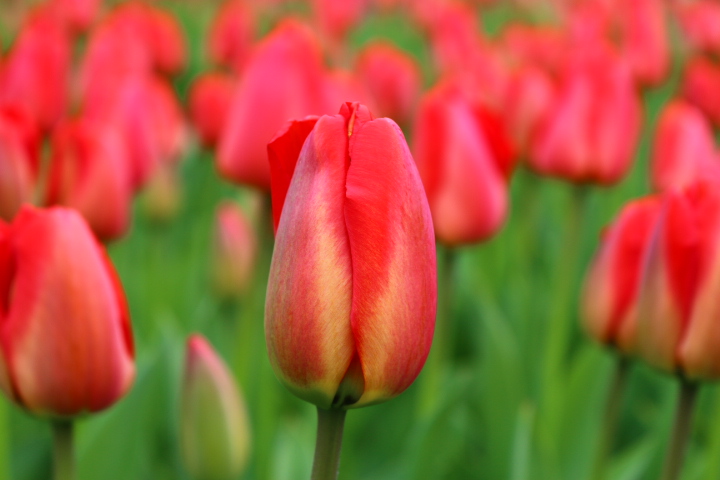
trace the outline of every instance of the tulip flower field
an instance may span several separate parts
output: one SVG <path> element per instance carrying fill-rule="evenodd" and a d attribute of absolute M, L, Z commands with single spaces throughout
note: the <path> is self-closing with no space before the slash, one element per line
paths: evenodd
<path fill-rule="evenodd" d="M 720 291 L 720 5 L 709 0 L 5 0 L 0 5 L 0 480 L 717 480 L 720 476 Z"/>

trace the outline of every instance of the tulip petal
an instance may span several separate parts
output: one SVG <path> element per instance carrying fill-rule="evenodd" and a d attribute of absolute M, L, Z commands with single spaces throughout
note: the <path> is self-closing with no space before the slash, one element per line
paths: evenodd
<path fill-rule="evenodd" d="M 368 121 L 354 116 L 350 120 L 350 164 L 347 176 L 347 198 L 345 206 L 345 217 L 352 259 L 352 304 L 351 325 L 361 363 L 365 384 L 363 397 L 351 407 L 362 406 L 398 395 L 414 381 L 424 363 L 432 341 L 436 310 L 436 272 L 434 235 L 430 212 L 419 175 L 402 133 L 395 123 L 385 118 Z"/>
<path fill-rule="evenodd" d="M 300 153 L 307 137 L 313 129 L 318 120 L 317 116 L 309 116 L 302 120 L 294 120 L 287 122 L 284 126 L 270 142 L 267 147 L 270 166 L 270 177 L 273 211 L 274 231 L 277 232 L 284 203 Z"/>
<path fill-rule="evenodd" d="M 345 183 L 347 168 L 347 133 L 345 119 L 341 116 L 325 116 L 319 119 L 306 141 L 298 159 L 279 222 L 267 293 L 265 330 L 270 359 L 277 376 L 299 397 L 325 408 L 330 407 L 355 352 L 353 337 L 348 320 L 350 316 L 353 275 L 343 209 L 345 201 Z"/>

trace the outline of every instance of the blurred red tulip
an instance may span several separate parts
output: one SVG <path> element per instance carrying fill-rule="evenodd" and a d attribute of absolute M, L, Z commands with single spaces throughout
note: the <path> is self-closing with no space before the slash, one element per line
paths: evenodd
<path fill-rule="evenodd" d="M 9 221 L 13 219 L 23 203 L 32 202 L 38 174 L 39 166 L 39 138 L 37 130 L 31 120 L 23 114 L 23 110 L 12 107 L 0 107 L 0 218 Z"/>
<path fill-rule="evenodd" d="M 240 298 L 247 294 L 252 284 L 254 266 L 258 250 L 257 239 L 252 226 L 241 209 L 236 204 L 229 202 L 224 202 L 217 208 L 215 218 L 213 265 L 213 275 L 215 291 L 221 298 L 227 299 Z"/>
<path fill-rule="evenodd" d="M 692 50 L 704 52 L 708 52 L 720 53 L 720 4 L 713 0 L 696 0 L 691 2 L 676 2 L 674 5 L 674 11 L 682 29 L 683 37 L 689 44 Z"/>
<path fill-rule="evenodd" d="M 363 104 L 373 109 L 377 108 L 370 92 L 354 73 L 343 69 L 337 69 L 326 72 L 325 79 L 324 110 L 329 110 L 331 105 L 339 105 L 345 102 L 355 102 Z"/>
<path fill-rule="evenodd" d="M 214 148 L 227 121 L 230 102 L 237 83 L 236 79 L 230 75 L 217 72 L 201 74 L 196 78 L 191 87 L 188 101 L 191 120 L 203 144 L 207 147 Z"/>
<path fill-rule="evenodd" d="M 132 195 L 132 188 L 130 183 L 128 155 L 120 134 L 112 128 L 86 119 L 78 119 L 71 121 L 66 121 L 57 127 L 52 138 L 52 154 L 49 173 L 47 201 L 50 205 L 57 204 L 67 206 L 78 210 L 98 238 L 105 241 L 115 239 L 123 235 L 128 229 Z"/>
<path fill-rule="evenodd" d="M 76 31 L 84 31 L 88 30 L 97 18 L 101 5 L 102 0 L 50 0 L 49 3 L 58 16 L 72 29 Z"/>
<path fill-rule="evenodd" d="M 448 245 L 458 245 L 482 241 L 493 235 L 503 224 L 508 208 L 508 178 L 512 170 L 513 153 L 502 129 L 480 107 L 469 102 L 453 83 L 446 83 L 435 87 L 422 98 L 414 130 L 413 153 L 426 190 L 437 237 L 442 242 Z"/>
<path fill-rule="evenodd" d="M 39 126 L 44 129 L 50 129 L 65 112 L 68 100 L 71 60 L 71 45 L 69 35 L 57 19 L 46 11 L 39 9 L 30 14 L 6 59 L 0 67 L 0 105 L 14 104 L 20 102 L 33 117 Z"/>
<path fill-rule="evenodd" d="M 713 123 L 715 125 L 720 125 L 720 91 L 717 87 L 720 83 L 720 65 L 708 58 L 698 56 L 688 61 L 685 66 L 684 76 L 682 88 L 684 97 L 703 111 Z"/>
<path fill-rule="evenodd" d="M 78 213 L 64 208 L 40 210 L 28 207 L 23 210 L 0 236 L 0 387 L 14 402 L 35 414 L 56 417 L 68 417 L 102 410 L 112 405 L 129 390 L 135 375 L 133 340 L 124 293 L 108 257 Z"/>
<path fill-rule="evenodd" d="M 670 65 L 669 36 L 667 23 L 665 2 L 654 0 L 634 0 L 632 1 L 619 1 L 619 10 L 615 15 L 619 22 L 621 51 L 631 68 L 634 77 L 643 85 L 657 85 L 668 76 Z"/>
<path fill-rule="evenodd" d="M 266 301 L 266 340 L 274 371 L 293 393 L 323 408 L 353 408 L 383 401 L 399 394 L 413 382 L 423 366 L 432 340 L 436 310 L 436 265 L 432 221 L 420 179 L 400 128 L 388 118 L 374 119 L 364 106 L 346 103 L 339 114 L 290 122 L 268 146 L 273 182 L 273 210 L 277 232 Z"/>
<path fill-rule="evenodd" d="M 655 136 L 652 160 L 652 182 L 655 189 L 661 191 L 679 188 L 691 183 L 712 172 L 720 178 L 720 165 L 714 142 L 714 136 L 711 126 L 702 113 L 695 107 L 681 100 L 674 100 L 665 106 L 659 119 Z"/>
<path fill-rule="evenodd" d="M 224 3 L 220 8 L 210 28 L 208 42 L 208 48 L 210 57 L 216 64 L 229 67 L 238 73 L 242 71 L 251 54 L 256 33 L 256 22 L 252 8 L 243 0 L 231 0 Z"/>
<path fill-rule="evenodd" d="M 661 209 L 661 200 L 657 197 L 648 197 L 627 204 L 603 235 L 602 243 L 592 263 L 587 276 L 582 297 L 582 315 L 587 331 L 598 342 L 615 346 L 624 353 L 630 353 L 635 342 L 638 310 L 638 292 L 646 253 L 651 243 L 653 230 L 656 225 Z"/>
<path fill-rule="evenodd" d="M 639 138 L 642 107 L 628 70 L 620 62 L 607 62 L 603 65 L 588 65 L 570 69 L 561 83 L 550 115 L 545 117 L 532 141 L 529 165 L 540 174 L 554 176 L 578 183 L 590 182 L 610 186 L 623 178 L 632 163 Z"/>
<path fill-rule="evenodd" d="M 287 119 L 322 113 L 327 109 L 322 56 L 320 47 L 311 30 L 294 20 L 285 20 L 267 37 L 258 46 L 245 71 L 232 101 L 227 122 L 220 139 L 218 157 L 218 167 L 221 174 L 231 181 L 254 186 L 264 190 L 270 190 L 270 171 L 267 159 L 267 144 Z"/>
<path fill-rule="evenodd" d="M 703 181 L 680 191 L 672 191 L 666 194 L 662 213 L 645 262 L 645 270 L 640 291 L 636 352 L 639 356 L 655 367 L 693 379 L 720 379 L 720 349 L 716 348 L 720 340 L 720 325 L 717 321 L 720 312 L 717 292 L 720 285 L 720 184 L 716 181 Z"/>
<path fill-rule="evenodd" d="M 549 72 L 558 73 L 566 63 L 570 46 L 568 32 L 558 27 L 544 26 L 529 26 L 511 23 L 502 33 L 501 44 L 503 49 L 514 61 L 523 65 L 530 64 L 541 68 Z"/>
<path fill-rule="evenodd" d="M 360 53 L 355 69 L 360 79 L 366 86 L 375 100 L 381 115 L 392 118 L 399 123 L 404 123 L 410 120 L 412 114 L 419 96 L 421 87 L 421 76 L 420 69 L 416 61 L 409 55 L 390 44 L 382 42 L 376 42 L 366 46 Z"/>
<path fill-rule="evenodd" d="M 330 37 L 336 39 L 343 39 L 348 32 L 360 22 L 368 7 L 368 0 L 345 0 L 341 1 L 331 0 L 311 0 L 314 14 L 321 29 Z"/>

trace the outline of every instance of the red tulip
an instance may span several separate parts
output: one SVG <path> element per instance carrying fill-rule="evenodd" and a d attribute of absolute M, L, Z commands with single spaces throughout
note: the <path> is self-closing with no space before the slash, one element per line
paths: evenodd
<path fill-rule="evenodd" d="M 50 4 L 55 12 L 60 16 L 67 25 L 74 30 L 79 31 L 84 31 L 90 28 L 97 16 L 101 5 L 101 0 L 50 0 Z"/>
<path fill-rule="evenodd" d="M 220 173 L 231 181 L 251 185 L 267 191 L 270 187 L 270 172 L 268 164 L 266 146 L 287 119 L 322 113 L 327 109 L 325 100 L 324 75 L 320 46 L 310 30 L 296 21 L 286 20 L 277 27 L 258 47 L 246 68 L 231 104 L 228 119 L 219 143 L 218 166 Z"/>
<path fill-rule="evenodd" d="M 23 114 L 23 110 L 10 107 L 0 108 L 0 219 L 11 221 L 23 203 L 32 201 L 39 169 L 39 138 L 33 123 Z"/>
<path fill-rule="evenodd" d="M 410 119 L 419 95 L 421 87 L 421 76 L 419 67 L 413 58 L 390 44 L 379 42 L 366 46 L 360 54 L 356 66 L 356 71 L 359 77 L 367 87 L 377 104 L 381 114 L 394 119 L 400 123 L 404 123 Z"/>
<path fill-rule="evenodd" d="M 720 66 L 708 58 L 700 57 L 695 57 L 686 63 L 682 88 L 684 97 L 689 101 L 701 109 L 715 125 L 720 125 L 720 91 L 717 87 L 720 83 Z"/>
<path fill-rule="evenodd" d="M 111 240 L 122 236 L 128 228 L 132 195 L 127 151 L 119 133 L 112 128 L 84 119 L 79 119 L 74 121 L 68 121 L 57 127 L 52 140 L 52 155 L 49 173 L 47 203 L 72 207 L 81 213 L 97 237 L 103 240 Z"/>
<path fill-rule="evenodd" d="M 652 161 L 652 181 L 655 189 L 662 191 L 681 187 L 691 183 L 714 171 L 720 179 L 720 166 L 715 149 L 713 132 L 711 126 L 701 112 L 695 107 L 680 100 L 674 100 L 665 106 L 658 123 L 655 137 Z"/>
<path fill-rule="evenodd" d="M 331 0 L 312 0 L 313 12 L 322 30 L 329 36 L 336 39 L 341 39 L 355 26 L 359 23 L 367 9 L 368 4 L 368 0 L 345 0 L 341 1 Z"/>
<path fill-rule="evenodd" d="M 238 73 L 242 71 L 251 54 L 255 35 L 256 23 L 252 9 L 244 0 L 231 0 L 224 3 L 220 8 L 210 28 L 208 44 L 209 56 L 216 64 L 229 67 Z"/>
<path fill-rule="evenodd" d="M 550 72 L 559 72 L 567 62 L 569 43 L 568 32 L 562 29 L 545 26 L 537 26 L 531 27 L 519 24 L 510 24 L 503 33 L 501 44 L 510 57 L 521 64 L 531 64 Z"/>
<path fill-rule="evenodd" d="M 578 183 L 592 182 L 608 186 L 617 182 L 627 173 L 632 162 L 639 137 L 642 108 L 628 71 L 621 63 L 607 62 L 602 65 L 584 65 L 570 69 L 560 87 L 550 115 L 546 116 L 532 141 L 529 165 L 540 174 L 555 176 Z"/>
<path fill-rule="evenodd" d="M 102 410 L 112 405 L 128 391 L 135 375 L 133 343 L 127 307 L 121 286 L 104 250 L 98 244 L 87 225 L 76 212 L 63 208 L 40 210 L 24 208 L 0 238 L 0 388 L 15 402 L 35 414 L 57 417 L 66 417 Z"/>
<path fill-rule="evenodd" d="M 323 408 L 358 407 L 390 399 L 406 389 L 420 372 L 431 345 L 436 311 L 436 264 L 432 222 L 420 179 L 400 129 L 389 118 L 374 119 L 364 106 L 346 103 L 339 114 L 290 122 L 268 146 L 272 176 L 272 190 L 276 237 L 266 303 L 266 336 L 271 362 L 277 374 L 293 393 Z"/>
<path fill-rule="evenodd" d="M 237 82 L 232 76 L 221 73 L 208 73 L 200 76 L 194 81 L 189 94 L 189 107 L 191 120 L 203 144 L 207 147 L 214 147 L 217 143 L 221 133 L 227 121 L 229 106 Z"/>
<path fill-rule="evenodd" d="M 592 337 L 602 343 L 616 346 L 622 352 L 629 353 L 635 343 L 638 308 L 638 293 L 644 259 L 651 242 L 651 237 L 661 211 L 661 200 L 657 197 L 648 197 L 628 203 L 612 224 L 604 233 L 602 243 L 589 270 L 584 289 L 582 301 L 583 317 L 586 328 Z"/>
<path fill-rule="evenodd" d="M 720 379 L 720 351 L 717 347 L 720 338 L 718 290 L 720 278 L 720 184 L 716 181 L 704 181 L 680 191 L 666 193 L 662 214 L 653 235 L 653 239 L 647 256 L 640 292 L 636 350 L 638 355 L 653 366 L 694 379 Z"/>
<path fill-rule="evenodd" d="M 713 52 L 720 53 L 720 4 L 713 0 L 697 0 L 692 2 L 677 2 L 674 6 L 674 10 L 682 28 L 683 36 L 693 50 L 698 50 L 704 52 Z"/>
<path fill-rule="evenodd" d="M 481 241 L 488 238 L 500 228 L 506 216 L 508 205 L 507 181 L 512 168 L 513 154 L 503 132 L 479 106 L 472 104 L 452 83 L 444 83 L 429 91 L 421 101 L 416 121 L 413 150 L 428 198 L 437 237 L 442 242 L 449 245 L 457 245 Z"/>
<path fill-rule="evenodd" d="M 633 75 L 643 85 L 657 85 L 668 76 L 670 64 L 669 37 L 664 2 L 652 0 L 619 1 L 619 11 L 616 15 L 620 25 L 620 37 L 621 49 L 632 70 Z"/>
<path fill-rule="evenodd" d="M 71 47 L 69 35 L 54 16 L 43 10 L 38 10 L 29 17 L 0 70 L 0 105 L 15 104 L 20 102 L 33 117 L 39 126 L 45 129 L 51 128 L 65 112 L 68 98 L 71 58 Z"/>
<path fill-rule="evenodd" d="M 233 203 L 225 202 L 217 208 L 215 221 L 213 271 L 215 290 L 218 295 L 223 298 L 229 298 L 242 297 L 250 290 L 254 267 L 258 249 L 257 239 L 252 226 L 241 209 Z"/>

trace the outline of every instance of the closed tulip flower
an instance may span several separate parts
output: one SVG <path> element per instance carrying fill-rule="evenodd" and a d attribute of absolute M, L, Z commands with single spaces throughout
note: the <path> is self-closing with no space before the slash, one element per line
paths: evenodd
<path fill-rule="evenodd" d="M 229 67 L 238 73 L 242 71 L 251 54 L 257 21 L 252 9 L 244 0 L 231 0 L 222 4 L 210 28 L 208 40 L 208 52 L 211 58 L 216 64 Z"/>
<path fill-rule="evenodd" d="M 693 51 L 708 52 L 720 52 L 720 4 L 712 0 L 698 0 L 691 2 L 681 2 L 674 4 L 674 11 L 682 29 L 683 38 L 689 45 Z"/>
<path fill-rule="evenodd" d="M 32 202 L 39 168 L 39 158 L 38 151 L 39 141 L 37 132 L 32 121 L 22 114 L 22 110 L 7 107 L 0 109 L 0 219 L 11 221 L 23 203 Z"/>
<path fill-rule="evenodd" d="M 636 80 L 643 85 L 656 85 L 665 79 L 669 72 L 670 62 L 669 34 L 667 26 L 666 10 L 665 3 L 654 0 L 636 0 L 629 2 L 618 2 L 620 11 L 616 16 L 619 22 L 621 51 L 628 62 Z"/>
<path fill-rule="evenodd" d="M 448 245 L 453 246 L 482 241 L 494 234 L 503 224 L 508 208 L 508 179 L 513 167 L 513 155 L 511 147 L 498 123 L 480 107 L 472 103 L 450 82 L 436 87 L 425 95 L 420 104 L 415 127 L 414 156 L 426 190 L 438 240 Z"/>
<path fill-rule="evenodd" d="M 720 340 L 720 327 L 717 321 L 720 307 L 717 296 L 720 266 L 720 182 L 704 180 L 679 191 L 671 191 L 665 195 L 662 213 L 653 234 L 653 239 L 648 251 L 642 283 L 640 289 L 636 350 L 638 355 L 653 366 L 672 373 L 678 373 L 691 380 L 720 378 L 720 349 L 716 348 Z"/>
<path fill-rule="evenodd" d="M 206 339 L 199 335 L 194 335 L 189 338 L 187 345 L 181 402 L 180 437 L 184 463 L 188 472 L 194 480 L 230 480 L 236 478 L 243 470 L 247 463 L 250 443 L 249 424 L 242 395 L 231 373 Z"/>
<path fill-rule="evenodd" d="M 708 121 L 699 109 L 681 100 L 674 100 L 665 106 L 660 116 L 655 135 L 651 169 L 653 186 L 660 191 L 683 187 L 714 171 L 714 175 L 720 175 L 720 165 L 715 147 L 713 130 Z"/>
<path fill-rule="evenodd" d="M 72 207 L 81 213 L 97 237 L 103 240 L 113 240 L 123 235 L 128 230 L 132 196 L 132 192 L 127 151 L 119 133 L 112 128 L 83 119 L 66 122 L 57 127 L 52 140 L 52 155 L 49 173 L 47 203 L 51 205 L 56 204 Z"/>
<path fill-rule="evenodd" d="M 645 256 L 651 241 L 652 233 L 660 214 L 661 202 L 658 197 L 649 197 L 628 203 L 604 233 L 601 245 L 592 263 L 586 279 L 582 301 L 582 314 L 586 329 L 593 338 L 601 343 L 615 346 L 621 351 L 629 353 L 634 343 L 636 331 L 638 308 L 638 292 Z"/>
<path fill-rule="evenodd" d="M 253 271 L 258 248 L 256 236 L 252 226 L 239 206 L 226 201 L 217 208 L 215 221 L 213 271 L 215 290 L 220 297 L 232 299 L 247 293 L 251 285 Z"/>
<path fill-rule="evenodd" d="M 368 89 L 373 97 L 382 115 L 393 119 L 400 123 L 404 123 L 410 119 L 419 95 L 421 87 L 421 77 L 420 70 L 415 60 L 407 54 L 390 44 L 378 42 L 365 47 L 358 58 L 356 69 L 358 76 Z"/>
<path fill-rule="evenodd" d="M 701 57 L 696 57 L 686 62 L 682 86 L 683 96 L 690 102 L 698 107 L 704 112 L 714 125 L 720 125 L 720 91 L 716 87 L 720 81 L 720 65 L 709 58 Z"/>
<path fill-rule="evenodd" d="M 436 263 L 432 220 L 419 175 L 400 129 L 389 118 L 374 119 L 363 105 L 346 103 L 339 114 L 290 122 L 268 146 L 272 176 L 272 191 L 276 241 L 269 279 L 265 316 L 266 338 L 271 362 L 278 377 L 294 394 L 325 409 L 353 408 L 381 402 L 398 395 L 412 383 L 424 365 L 432 340 L 436 310 Z"/>
<path fill-rule="evenodd" d="M 225 178 L 238 183 L 251 185 L 266 191 L 270 189 L 270 171 L 267 159 L 266 145 L 288 119 L 323 113 L 326 109 L 323 62 L 320 46 L 313 34 L 307 27 L 293 20 L 286 20 L 277 27 L 257 48 L 246 68 L 232 100 L 226 124 L 220 139 L 218 155 L 218 169 Z"/>
<path fill-rule="evenodd" d="M 80 215 L 74 211 L 59 207 L 43 210 L 26 207 L 0 237 L 0 387 L 12 401 L 38 416 L 67 417 L 103 410 L 119 400 L 130 389 L 135 373 L 133 342 L 126 301 L 116 274 L 105 253 Z"/>
<path fill-rule="evenodd" d="M 214 147 L 218 141 L 227 119 L 230 101 L 234 92 L 237 81 L 232 76 L 222 73 L 207 73 L 198 77 L 194 82 L 190 91 L 188 100 L 191 120 L 199 136 L 201 142 L 207 147 Z"/>

